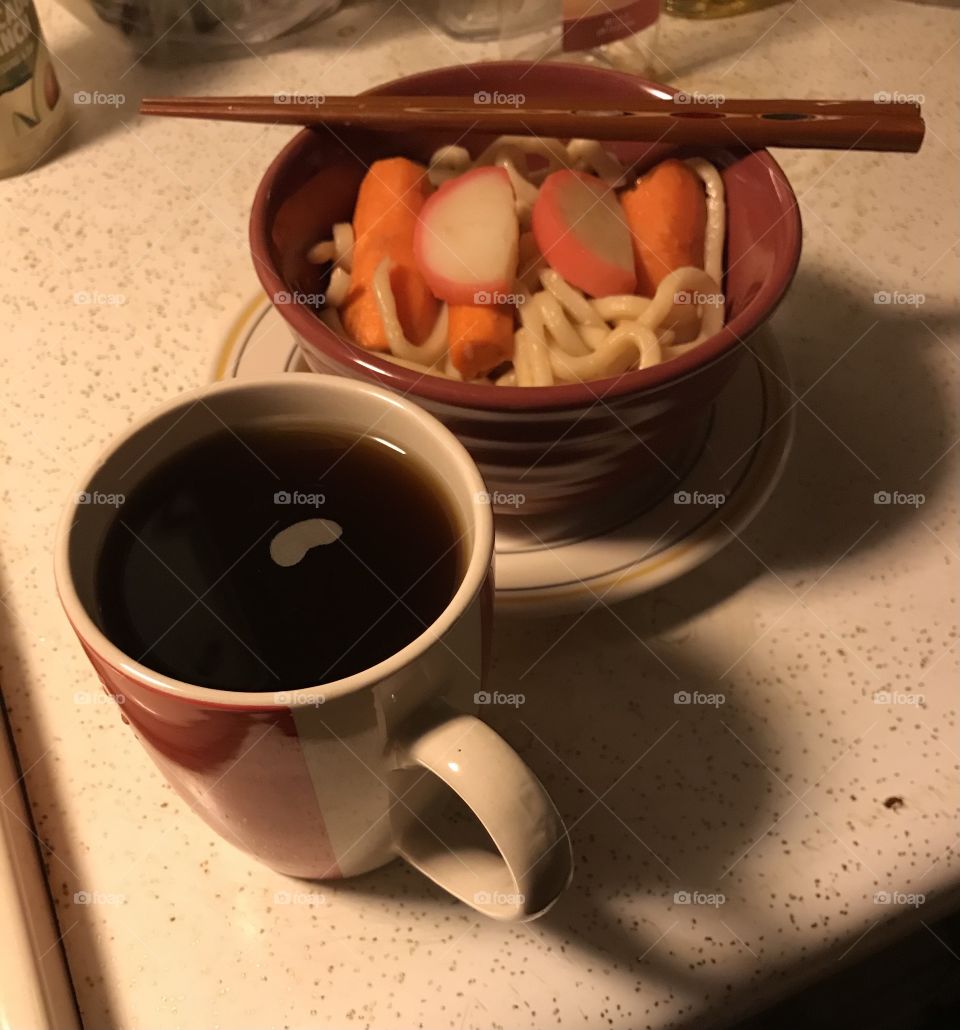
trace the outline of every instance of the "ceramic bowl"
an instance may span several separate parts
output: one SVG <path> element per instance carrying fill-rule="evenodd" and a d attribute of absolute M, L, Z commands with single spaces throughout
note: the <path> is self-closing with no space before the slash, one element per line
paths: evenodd
<path fill-rule="evenodd" d="M 476 154 L 492 137 L 474 131 L 457 140 L 429 132 L 376 134 L 358 129 L 318 129 L 298 133 L 270 164 L 258 188 L 252 209 L 250 237 L 254 265 L 264 288 L 291 329 L 311 370 L 371 380 L 415 399 L 456 433 L 480 467 L 500 513 L 526 515 L 563 512 L 631 492 L 653 495 L 672 485 L 688 452 L 701 440 L 713 401 L 745 349 L 745 340 L 772 314 L 788 288 L 800 258 L 801 230 L 797 200 L 781 168 L 766 151 L 694 150 L 635 143 L 611 143 L 608 147 L 626 163 L 644 168 L 669 155 L 703 154 L 721 168 L 726 194 L 728 225 L 725 253 L 726 325 L 697 348 L 667 363 L 602 380 L 540 388 L 499 388 L 419 374 L 339 338 L 324 325 L 310 301 L 326 287 L 319 269 L 305 260 L 310 245 L 329 236 L 332 223 L 350 220 L 358 187 L 367 166 L 377 158 L 401 154 L 424 161 L 442 143 L 458 142 Z M 373 92 L 418 95 L 496 92 L 552 97 L 575 104 L 587 96 L 597 102 L 627 103 L 651 95 L 670 96 L 670 88 L 613 70 L 563 64 L 503 62 L 444 68 L 389 82 Z"/>

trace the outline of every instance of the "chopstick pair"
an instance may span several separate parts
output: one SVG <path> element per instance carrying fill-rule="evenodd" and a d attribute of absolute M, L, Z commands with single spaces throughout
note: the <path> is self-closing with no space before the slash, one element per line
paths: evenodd
<path fill-rule="evenodd" d="M 852 100 L 732 99 L 706 94 L 678 93 L 675 97 L 652 97 L 620 107 L 603 106 L 571 107 L 567 102 L 479 92 L 472 97 L 363 95 L 337 96 L 286 94 L 258 97 L 160 97 L 141 100 L 140 112 L 149 115 L 306 126 L 361 127 L 386 132 L 432 129 L 461 133 L 472 129 L 486 132 L 707 146 L 779 147 L 904 152 L 918 152 L 925 133 L 919 104 Z"/>

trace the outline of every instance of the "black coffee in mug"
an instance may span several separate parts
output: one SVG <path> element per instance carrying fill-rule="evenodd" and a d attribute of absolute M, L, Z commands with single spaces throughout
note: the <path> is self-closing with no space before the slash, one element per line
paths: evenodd
<path fill-rule="evenodd" d="M 228 690 L 280 692 L 317 685 L 360 672 L 391 656 L 422 633 L 445 609 L 459 585 L 465 561 L 460 529 L 445 490 L 415 458 L 383 438 L 357 438 L 295 424 L 265 424 L 208 436 L 157 468 L 126 497 L 107 533 L 99 566 L 96 600 L 100 626 L 115 645 L 153 671 L 197 685 Z"/>

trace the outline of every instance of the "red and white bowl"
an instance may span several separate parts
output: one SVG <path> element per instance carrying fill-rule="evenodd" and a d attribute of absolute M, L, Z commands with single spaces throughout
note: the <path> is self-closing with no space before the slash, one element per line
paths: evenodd
<path fill-rule="evenodd" d="M 699 151 L 721 168 L 726 194 L 728 222 L 723 290 L 726 298 L 727 324 L 700 346 L 665 364 L 593 382 L 537 388 L 498 388 L 421 375 L 335 336 L 306 301 L 325 289 L 320 271 L 304 257 L 311 244 L 330 236 L 332 223 L 350 220 L 359 183 L 371 161 L 398 153 L 424 161 L 437 146 L 455 141 L 435 133 L 377 134 L 358 129 L 320 129 L 298 133 L 269 166 L 257 190 L 251 215 L 250 238 L 254 265 L 264 288 L 291 329 L 311 370 L 371 380 L 413 398 L 455 432 L 479 465 L 492 493 L 511 499 L 504 512 L 523 515 L 556 512 L 627 490 L 656 492 L 702 428 L 713 401 L 743 353 L 745 340 L 772 314 L 793 279 L 801 250 L 801 226 L 797 200 L 781 168 L 766 151 L 723 150 Z M 575 104 L 587 96 L 595 102 L 625 103 L 645 96 L 670 94 L 669 88 L 620 72 L 584 66 L 506 62 L 438 69 L 382 85 L 373 92 L 421 95 L 472 95 L 478 91 L 522 91 L 529 98 L 546 95 Z M 651 144 L 611 143 L 608 147 L 626 163 L 648 166 L 670 154 L 689 156 L 694 152 Z M 491 136 L 470 132 L 457 142 L 478 153 Z"/>

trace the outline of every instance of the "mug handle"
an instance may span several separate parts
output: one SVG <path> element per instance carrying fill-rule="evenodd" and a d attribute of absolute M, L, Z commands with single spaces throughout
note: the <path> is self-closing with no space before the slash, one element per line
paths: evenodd
<path fill-rule="evenodd" d="M 569 837 L 556 807 L 534 774 L 502 737 L 479 718 L 457 711 L 439 698 L 418 710 L 402 725 L 395 743 L 394 757 L 398 769 L 423 768 L 434 774 L 459 796 L 486 830 L 500 854 L 474 847 L 450 849 L 427 825 L 416 805 L 404 805 L 413 811 L 395 844 L 401 857 L 455 897 L 491 918 L 506 921 L 527 921 L 544 913 L 567 886 L 572 876 L 572 851 Z"/>

